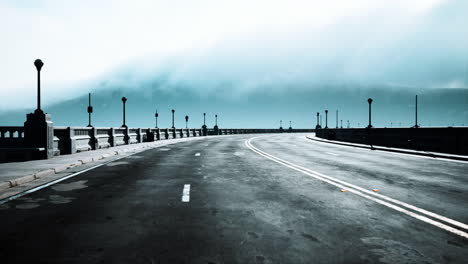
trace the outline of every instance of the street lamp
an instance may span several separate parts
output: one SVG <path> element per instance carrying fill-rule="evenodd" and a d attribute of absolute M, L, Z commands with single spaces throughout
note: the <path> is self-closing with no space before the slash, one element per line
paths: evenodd
<path fill-rule="evenodd" d="M 327 123 L 328 125 L 328 110 L 325 110 L 326 118 L 326 122 L 325 129 L 329 128 L 328 127 Z"/>
<path fill-rule="evenodd" d="M 91 93 L 89 93 L 89 105 L 87 109 L 89 119 L 89 123 L 87 127 L 92 127 L 91 122 L 91 115 L 93 112 L 93 107 L 91 105 Z"/>
<path fill-rule="evenodd" d="M 320 129 L 321 127 L 319 123 L 319 115 L 320 115 L 318 111 L 316 114 L 317 118 L 317 122 L 316 129 Z"/>
<path fill-rule="evenodd" d="M 414 128 L 418 128 L 419 127 L 418 124 L 418 95 L 416 95 L 415 98 L 415 124 Z"/>
<path fill-rule="evenodd" d="M 373 101 L 371 98 L 367 98 L 369 99 L 367 100 L 369 105 L 369 124 L 367 128 L 372 128 L 371 119 L 371 105 Z"/>
<path fill-rule="evenodd" d="M 290 120 L 289 123 L 290 125 L 289 130 L 292 131 L 292 124 Z"/>
<path fill-rule="evenodd" d="M 34 62 L 34 64 L 37 70 L 37 108 L 35 111 L 36 114 L 43 114 L 43 112 L 41 109 L 41 100 L 40 81 L 40 71 L 44 64 L 40 59 L 36 59 Z"/>
<path fill-rule="evenodd" d="M 343 128 L 343 124 L 342 126 L 343 120 L 339 120 L 341 121 L 341 128 Z"/>
<path fill-rule="evenodd" d="M 282 120 L 280 120 L 280 129 L 282 129 Z"/>
<path fill-rule="evenodd" d="M 155 117 L 155 122 L 156 120 L 155 125 L 156 125 L 155 128 L 158 128 L 158 119 L 159 115 L 157 111 L 157 110 L 156 108 Z"/>
<path fill-rule="evenodd" d="M 219 115 L 215 114 L 215 125 L 217 128 L 217 120 L 218 116 Z"/>
<path fill-rule="evenodd" d="M 127 128 L 126 121 L 126 103 L 127 99 L 126 97 L 122 97 L 122 99 L 121 99 L 123 103 L 123 123 L 122 127 Z"/>
<path fill-rule="evenodd" d="M 174 116 L 175 110 L 173 109 L 171 110 L 172 114 L 172 128 L 175 128 L 174 121 Z"/>
<path fill-rule="evenodd" d="M 186 128 L 188 128 L 188 123 L 189 117 L 187 114 L 185 117 L 186 124 Z"/>
<path fill-rule="evenodd" d="M 338 110 L 336 110 L 336 128 L 338 128 Z"/>
<path fill-rule="evenodd" d="M 206 128 L 206 113 L 203 113 L 203 124 L 202 128 Z"/>

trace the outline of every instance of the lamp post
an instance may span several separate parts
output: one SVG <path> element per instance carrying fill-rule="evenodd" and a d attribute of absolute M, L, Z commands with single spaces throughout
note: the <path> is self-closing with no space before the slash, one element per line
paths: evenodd
<path fill-rule="evenodd" d="M 36 59 L 34 62 L 34 64 L 37 70 L 37 108 L 35 111 L 36 114 L 43 114 L 43 112 L 41 109 L 41 99 L 40 80 L 40 71 L 44 64 L 40 59 Z"/>
<path fill-rule="evenodd" d="M 338 128 L 338 110 L 336 110 L 336 128 Z"/>
<path fill-rule="evenodd" d="M 322 118 L 321 114 L 319 115 L 320 121 L 320 127 L 322 127 Z"/>
<path fill-rule="evenodd" d="M 343 120 L 339 120 L 341 121 L 341 128 L 343 128 L 343 124 L 342 126 Z"/>
<path fill-rule="evenodd" d="M 91 122 L 91 115 L 93 112 L 93 107 L 91 105 L 91 93 L 89 93 L 89 104 L 87 109 L 88 115 L 89 123 L 87 127 L 92 127 Z"/>
<path fill-rule="evenodd" d="M 280 120 L 280 129 L 282 129 L 282 120 Z"/>
<path fill-rule="evenodd" d="M 415 126 L 413 127 L 417 128 L 419 127 L 418 122 L 418 95 L 416 95 L 415 98 Z"/>
<path fill-rule="evenodd" d="M 328 110 L 325 110 L 326 118 L 326 122 L 325 129 L 329 128 L 328 127 Z"/>
<path fill-rule="evenodd" d="M 172 128 L 175 128 L 174 121 L 174 116 L 175 110 L 173 109 L 171 110 L 172 114 Z"/>
<path fill-rule="evenodd" d="M 158 128 L 158 119 L 159 115 L 157 111 L 157 110 L 156 108 L 155 117 L 155 126 L 156 124 L 155 128 Z"/>
<path fill-rule="evenodd" d="M 127 99 L 126 97 L 122 97 L 122 99 L 121 99 L 123 103 L 123 123 L 122 127 L 127 128 L 126 121 L 126 103 Z"/>
<path fill-rule="evenodd" d="M 185 117 L 186 124 L 186 128 L 188 128 L 188 123 L 189 117 L 187 114 Z"/>
<path fill-rule="evenodd" d="M 289 129 L 291 132 L 292 130 L 292 123 L 293 122 L 289 121 L 290 126 Z"/>
<path fill-rule="evenodd" d="M 201 127 L 206 128 L 206 113 L 203 113 L 203 126 Z"/>
<path fill-rule="evenodd" d="M 371 119 L 371 105 L 373 101 L 371 98 L 367 98 L 369 99 L 367 100 L 369 105 L 369 124 L 367 128 L 372 128 Z"/>
<path fill-rule="evenodd" d="M 317 121 L 316 129 L 320 129 L 321 127 L 319 123 L 319 114 L 320 116 L 319 112 L 316 113 Z"/>
<path fill-rule="evenodd" d="M 217 128 L 217 120 L 218 116 L 219 115 L 215 114 L 215 125 Z"/>

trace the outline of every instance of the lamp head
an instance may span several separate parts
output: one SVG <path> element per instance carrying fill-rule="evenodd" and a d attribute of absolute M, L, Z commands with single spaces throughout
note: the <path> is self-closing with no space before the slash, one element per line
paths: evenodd
<path fill-rule="evenodd" d="M 122 97 L 122 99 L 121 99 L 123 103 L 126 103 L 127 99 L 126 97 Z"/>
<path fill-rule="evenodd" d="M 374 101 L 370 98 L 367 100 L 369 104 L 370 104 Z"/>
<path fill-rule="evenodd" d="M 41 71 L 41 67 L 42 68 L 44 64 L 40 59 L 36 59 L 34 62 L 35 68 L 36 66 L 37 71 Z"/>

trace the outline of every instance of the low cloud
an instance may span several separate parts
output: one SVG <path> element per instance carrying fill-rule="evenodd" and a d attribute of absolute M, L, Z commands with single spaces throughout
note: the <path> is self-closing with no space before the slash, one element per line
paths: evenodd
<path fill-rule="evenodd" d="M 221 4 L 217 1 L 203 1 L 194 5 L 175 1 L 170 4 L 164 2 L 144 1 L 129 6 L 122 1 L 83 2 L 65 6 L 58 1 L 46 1 L 40 5 L 18 5 L 16 1 L 1 3 L 0 9 L 5 15 L 0 22 L 12 26 L 0 31 L 10 41 L 0 44 L 7 61 L 0 68 L 6 77 L 0 92 L 1 98 L 11 98 L 1 106 L 0 110 L 30 106 L 35 96 L 35 71 L 31 63 L 37 56 L 44 59 L 43 77 L 46 103 L 52 103 L 97 89 L 163 89 L 167 91 L 189 89 L 197 92 L 201 95 L 217 93 L 221 97 L 239 97 L 243 94 L 262 90 L 313 89 L 317 87 L 402 88 L 464 88 L 468 82 L 468 34 L 466 12 L 468 5 L 467 1 L 359 1 L 316 1 L 255 1 L 239 1 Z"/>

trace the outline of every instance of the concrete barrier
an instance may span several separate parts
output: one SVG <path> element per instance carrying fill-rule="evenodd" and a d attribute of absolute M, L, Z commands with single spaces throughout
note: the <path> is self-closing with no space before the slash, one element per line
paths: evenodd
<path fill-rule="evenodd" d="M 435 128 L 354 128 L 332 129 L 316 129 L 316 136 L 321 138 L 340 141 L 363 144 L 397 148 L 411 149 L 415 150 L 448 153 L 462 155 L 468 155 L 468 128 L 462 127 L 439 127 Z"/>

